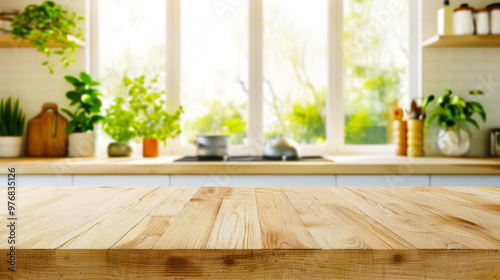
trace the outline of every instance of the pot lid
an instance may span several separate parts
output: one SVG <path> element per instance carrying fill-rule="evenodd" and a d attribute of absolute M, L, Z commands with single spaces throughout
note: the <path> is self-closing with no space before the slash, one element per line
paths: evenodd
<path fill-rule="evenodd" d="M 480 8 L 475 10 L 476 13 L 487 12 L 489 11 L 488 8 L 484 7 L 486 8 Z"/>
<path fill-rule="evenodd" d="M 465 11 L 470 10 L 470 11 L 474 11 L 473 7 L 471 7 L 466 3 L 462 4 L 461 3 L 460 7 L 459 7 L 455 9 L 454 8 L 454 12 L 465 10 Z"/>
<path fill-rule="evenodd" d="M 486 8 L 489 10 L 495 10 L 500 9 L 500 2 L 496 2 L 498 3 L 493 3 L 488 5 Z"/>

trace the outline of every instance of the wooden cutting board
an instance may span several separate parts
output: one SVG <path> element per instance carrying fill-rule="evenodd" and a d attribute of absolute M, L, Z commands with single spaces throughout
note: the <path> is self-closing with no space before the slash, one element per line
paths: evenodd
<path fill-rule="evenodd" d="M 67 152 L 67 139 L 68 137 L 66 133 L 67 120 L 59 114 L 57 104 L 48 103 L 43 105 L 41 113 L 29 121 L 28 125 L 26 153 L 27 156 L 36 156 L 41 157 L 45 156 L 50 157 L 57 157 L 66 156 Z"/>

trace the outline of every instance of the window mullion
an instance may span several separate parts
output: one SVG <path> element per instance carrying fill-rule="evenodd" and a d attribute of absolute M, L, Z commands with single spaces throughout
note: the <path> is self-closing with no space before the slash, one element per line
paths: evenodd
<path fill-rule="evenodd" d="M 167 110 L 170 112 L 175 112 L 180 105 L 180 69 L 181 65 L 180 58 L 180 44 L 181 46 L 180 38 L 180 0 L 169 0 L 167 3 L 167 32 L 166 36 L 167 46 L 167 56 L 166 60 L 167 80 L 166 90 L 167 98 Z M 169 140 L 167 147 L 168 154 L 175 154 L 180 152 L 181 142 L 178 136 L 175 140 Z"/>
<path fill-rule="evenodd" d="M 342 69 L 343 61 L 342 47 L 343 29 L 343 0 L 330 0 L 329 7 L 329 66 L 328 64 L 329 69 L 327 109 L 327 141 L 329 153 L 337 153 L 344 144 L 344 126 L 343 89 L 343 73 Z"/>
<path fill-rule="evenodd" d="M 263 130 L 263 46 L 263 0 L 250 0 L 249 3 L 249 104 L 248 133 L 249 144 L 251 148 L 249 152 L 254 155 L 261 154 L 264 143 Z"/>

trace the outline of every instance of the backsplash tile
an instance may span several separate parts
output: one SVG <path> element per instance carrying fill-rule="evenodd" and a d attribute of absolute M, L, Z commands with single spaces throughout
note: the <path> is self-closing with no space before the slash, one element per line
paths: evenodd
<path fill-rule="evenodd" d="M 423 53 L 422 74 L 422 87 L 423 95 L 427 96 L 431 94 L 438 95 L 442 94 L 444 90 L 448 88 L 467 99 L 479 101 L 484 107 L 487 113 L 488 118 L 486 123 L 480 122 L 481 129 L 479 131 L 471 127 L 472 137 L 472 146 L 467 156 L 486 156 L 490 129 L 500 127 L 500 50 L 496 49 L 424 49 Z M 439 152 L 435 144 L 439 128 L 435 123 L 431 128 L 429 133 L 426 137 L 426 155 L 439 155 Z M 474 89 L 480 89 L 484 91 L 485 96 L 470 96 L 468 92 Z"/>

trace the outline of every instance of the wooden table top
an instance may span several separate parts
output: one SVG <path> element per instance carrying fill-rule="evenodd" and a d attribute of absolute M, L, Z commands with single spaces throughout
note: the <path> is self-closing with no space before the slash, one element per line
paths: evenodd
<path fill-rule="evenodd" d="M 17 206 L 18 228 L 17 249 L 322 249 L 493 249 L 500 250 L 500 188 L 490 187 L 431 187 L 360 187 L 356 188 L 336 187 L 252 188 L 126 187 L 106 187 L 90 188 L 78 187 L 56 188 L 45 187 L 41 188 L 19 188 Z M 6 211 L 2 211 L 0 236 L 8 236 Z M 1 187 L 0 194 L 2 201 L 6 201 L 7 189 Z M 2 237 L 0 249 L 8 249 L 7 239 Z"/>

